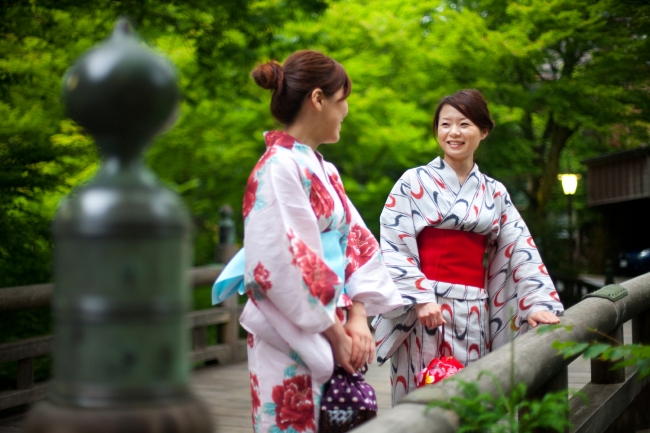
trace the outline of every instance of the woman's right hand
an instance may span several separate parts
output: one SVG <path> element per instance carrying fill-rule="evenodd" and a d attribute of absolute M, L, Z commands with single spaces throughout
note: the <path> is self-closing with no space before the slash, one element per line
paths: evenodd
<path fill-rule="evenodd" d="M 439 305 L 434 302 L 430 302 L 432 303 L 415 304 L 415 310 L 420 323 L 423 326 L 430 329 L 434 329 L 440 326 L 446 322 L 442 315 L 442 311 Z"/>
<path fill-rule="evenodd" d="M 351 357 L 352 353 L 353 341 L 351 337 L 347 335 L 344 335 L 341 340 L 336 343 L 331 343 L 332 348 L 335 362 L 346 370 L 349 374 L 354 374 L 355 370 L 351 363 Z"/>
<path fill-rule="evenodd" d="M 324 331 L 324 334 L 329 341 L 332 349 L 335 362 L 346 370 L 349 374 L 354 374 L 355 370 L 351 363 L 352 349 L 353 341 L 351 337 L 347 335 L 341 323 L 337 317 L 334 325 Z"/>

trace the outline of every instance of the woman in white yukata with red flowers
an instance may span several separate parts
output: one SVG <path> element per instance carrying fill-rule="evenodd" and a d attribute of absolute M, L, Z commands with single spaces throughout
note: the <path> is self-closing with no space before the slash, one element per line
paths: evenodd
<path fill-rule="evenodd" d="M 265 133 L 266 150 L 249 177 L 244 199 L 243 214 L 245 221 L 245 288 L 249 299 L 240 319 L 242 326 L 249 332 L 248 353 L 253 409 L 252 417 L 255 431 L 261 433 L 309 433 L 317 431 L 322 385 L 330 379 L 336 362 L 351 374 L 374 358 L 374 342 L 367 324 L 367 315 L 376 315 L 401 305 L 402 301 L 382 261 L 378 244 L 347 197 L 336 168 L 324 160 L 316 150 L 321 143 L 338 143 L 341 124 L 348 111 L 346 99 L 351 90 L 351 82 L 342 66 L 327 56 L 313 51 L 300 51 L 291 55 L 282 66 L 275 62 L 260 65 L 251 73 L 257 84 L 273 91 L 271 112 L 284 126 L 284 130 Z"/>
<path fill-rule="evenodd" d="M 464 365 L 476 360 L 540 323 L 557 323 L 563 307 L 529 231 L 511 200 L 504 185 L 480 172 L 474 161 L 474 152 L 494 126 L 484 99 L 477 90 L 463 90 L 442 99 L 434 115 L 433 132 L 444 154 L 425 165 L 408 170 L 393 187 L 381 215 L 381 245 L 385 263 L 404 300 L 404 306 L 381 316 L 375 320 L 378 362 L 391 361 L 392 405 L 416 387 L 416 377 L 434 358 L 453 356 Z M 483 266 L 487 252 L 487 269 Z"/>

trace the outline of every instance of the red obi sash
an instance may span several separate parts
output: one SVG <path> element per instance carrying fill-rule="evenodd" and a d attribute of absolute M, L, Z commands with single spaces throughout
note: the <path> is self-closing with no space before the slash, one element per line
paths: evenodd
<path fill-rule="evenodd" d="M 487 236 L 471 232 L 455 230 L 426 227 L 418 234 L 417 239 L 421 270 L 428 279 L 449 283 L 484 288 L 485 280 L 485 270 L 483 266 L 484 255 L 487 243 Z"/>

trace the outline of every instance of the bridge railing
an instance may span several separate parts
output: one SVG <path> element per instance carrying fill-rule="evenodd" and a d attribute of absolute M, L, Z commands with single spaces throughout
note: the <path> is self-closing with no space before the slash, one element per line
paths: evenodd
<path fill-rule="evenodd" d="M 557 273 L 551 273 L 550 276 L 557 290 L 563 304 L 567 309 L 575 305 L 581 301 L 584 295 L 595 291 L 601 288 L 604 285 L 596 285 L 579 277 L 565 275 Z"/>
<path fill-rule="evenodd" d="M 220 365 L 246 360 L 246 340 L 239 338 L 239 325 L 238 320 L 243 306 L 238 306 L 237 297 L 232 297 L 218 306 L 190 312 L 187 317 L 192 336 L 192 349 L 190 355 L 191 363 L 197 363 L 207 361 L 217 361 Z M 0 363 L 17 362 L 16 389 L 0 391 L 0 411 L 33 402 L 45 398 L 50 382 L 34 383 L 34 358 L 52 353 L 53 347 L 54 335 L 44 335 L 8 343 L 0 344 Z M 0 289 L 0 313 L 46 307 L 50 305 L 55 284 L 39 284 L 34 285 L 4 288 Z M 223 264 L 191 268 L 190 274 L 191 284 L 194 288 L 213 284 L 223 268 Z M 217 324 L 217 344 L 208 344 L 208 328 Z"/>
<path fill-rule="evenodd" d="M 543 334 L 529 332 L 461 370 L 455 377 L 460 380 L 477 382 L 481 393 L 487 393 L 495 397 L 500 396 L 498 386 L 508 395 L 512 389 L 511 376 L 515 384 L 524 382 L 531 397 L 568 388 L 568 365 L 573 359 L 566 360 L 551 345 L 556 340 L 560 341 L 591 342 L 602 338 L 602 333 L 623 341 L 622 325 L 631 319 L 633 326 L 633 343 L 650 345 L 650 272 L 621 284 L 627 291 L 627 295 L 615 301 L 597 297 L 588 297 L 567 310 L 561 320 L 562 325 L 572 325 L 570 332 L 563 328 Z M 573 427 L 572 431 L 589 433 L 632 431 L 650 428 L 650 413 L 647 409 L 647 403 L 650 399 L 649 377 L 639 381 L 636 368 L 630 367 L 624 370 L 610 370 L 611 364 L 598 360 L 591 360 L 591 381 L 581 390 L 587 395 L 587 402 L 575 397 L 568 401 Z M 455 413 L 438 408 L 427 409 L 427 405 L 434 401 L 446 400 L 461 393 L 455 380 L 445 380 L 438 384 L 419 389 L 405 397 L 397 406 L 355 430 L 360 433 L 386 433 L 400 431 L 412 433 L 441 433 L 458 431 L 460 421 Z M 491 377 L 480 374 L 484 371 L 491 372 L 497 383 Z"/>

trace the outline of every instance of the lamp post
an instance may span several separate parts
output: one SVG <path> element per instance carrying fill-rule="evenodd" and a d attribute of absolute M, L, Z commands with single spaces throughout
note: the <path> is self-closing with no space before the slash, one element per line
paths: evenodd
<path fill-rule="evenodd" d="M 567 210 L 568 212 L 568 227 L 569 249 L 569 263 L 573 265 L 574 246 L 573 243 L 573 219 L 572 198 L 576 191 L 578 180 L 581 176 L 578 174 L 565 173 L 567 174 L 559 174 L 557 178 L 561 181 L 564 194 L 567 196 L 568 204 Z"/>

